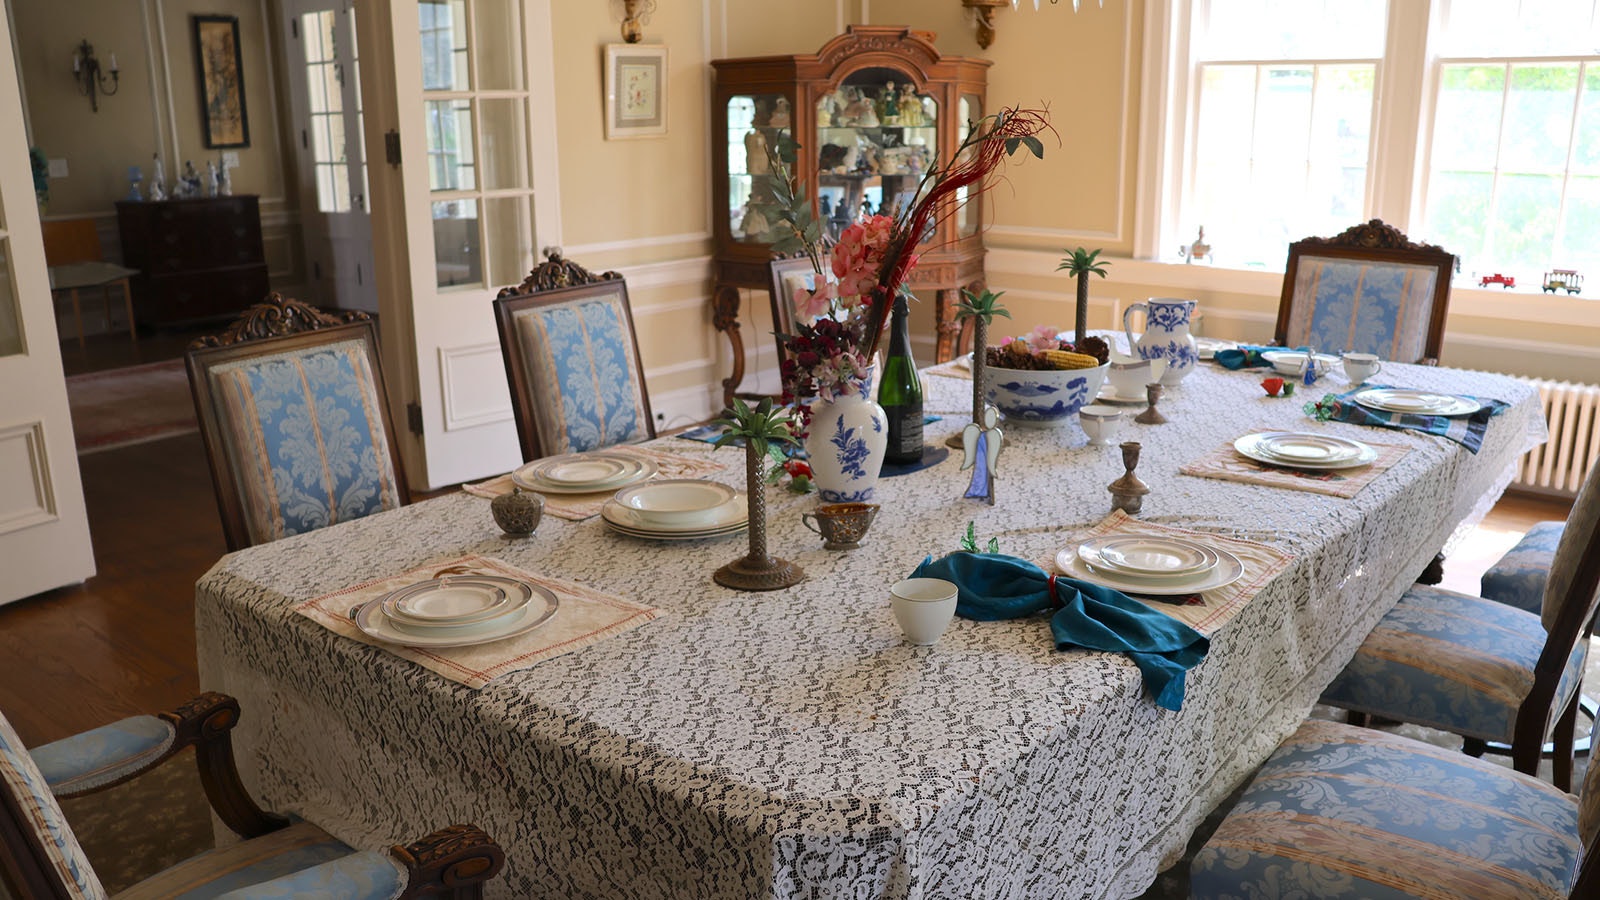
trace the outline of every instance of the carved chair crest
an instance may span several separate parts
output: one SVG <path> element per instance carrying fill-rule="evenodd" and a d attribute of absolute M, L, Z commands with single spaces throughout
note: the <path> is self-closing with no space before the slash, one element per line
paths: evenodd
<path fill-rule="evenodd" d="M 338 314 L 329 314 L 301 301 L 273 292 L 263 302 L 250 307 L 220 335 L 203 336 L 191 342 L 188 349 L 195 350 L 232 345 L 245 342 L 311 331 L 329 327 L 371 320 L 369 313 L 358 311 L 344 311 Z"/>
<path fill-rule="evenodd" d="M 621 273 L 613 271 L 596 274 L 576 263 L 563 257 L 561 247 L 544 247 L 545 262 L 536 266 L 519 285 L 502 288 L 496 298 L 525 295 L 553 289 L 622 279 Z"/>
<path fill-rule="evenodd" d="M 1410 240 L 1403 232 L 1377 218 L 1364 223 L 1356 225 L 1331 238 L 1314 237 L 1305 239 L 1303 243 L 1331 246 L 1381 250 L 1410 250 L 1443 253 L 1449 252 L 1438 246 Z M 1459 272 L 1459 256 L 1456 260 L 1456 268 Z"/>

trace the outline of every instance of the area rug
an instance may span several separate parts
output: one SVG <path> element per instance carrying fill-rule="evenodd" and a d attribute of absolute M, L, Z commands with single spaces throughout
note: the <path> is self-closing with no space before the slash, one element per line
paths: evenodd
<path fill-rule="evenodd" d="M 71 376 L 66 381 L 77 449 L 80 455 L 194 432 L 198 429 L 183 360 L 170 360 L 161 362 Z"/>

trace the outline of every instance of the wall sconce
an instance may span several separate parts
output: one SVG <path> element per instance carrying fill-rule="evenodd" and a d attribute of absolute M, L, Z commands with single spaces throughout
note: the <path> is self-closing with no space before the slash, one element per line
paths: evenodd
<path fill-rule="evenodd" d="M 994 10 L 1009 4 L 1014 9 L 1018 8 L 1020 0 L 962 0 L 962 6 L 975 11 L 975 25 L 976 39 L 980 47 L 986 49 L 991 45 L 995 37 L 995 32 L 992 18 Z M 1080 0 L 1072 0 L 1073 12 L 1078 12 Z M 1040 0 L 1031 0 L 1035 11 L 1040 9 Z M 1050 0 L 1051 5 L 1056 5 L 1061 0 Z M 1104 0 L 1099 0 L 1102 7 Z"/>
<path fill-rule="evenodd" d="M 657 5 L 657 0 L 622 0 L 623 12 L 623 18 L 621 26 L 621 34 L 626 43 L 639 43 L 642 39 L 642 27 L 643 19 L 655 12 Z"/>
<path fill-rule="evenodd" d="M 111 87 L 107 90 L 105 77 L 95 56 L 93 48 L 85 38 L 74 52 L 73 59 L 74 76 L 79 92 L 89 97 L 93 111 L 98 112 L 98 93 L 108 96 L 116 94 L 119 84 L 119 70 L 115 53 L 111 54 L 109 69 Z"/>

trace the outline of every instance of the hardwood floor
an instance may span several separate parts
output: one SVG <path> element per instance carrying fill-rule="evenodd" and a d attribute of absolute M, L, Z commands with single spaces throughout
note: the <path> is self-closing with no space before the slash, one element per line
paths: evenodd
<path fill-rule="evenodd" d="M 0 706 L 29 747 L 139 713 L 154 712 L 181 702 L 197 692 L 192 604 L 194 582 L 226 551 L 200 439 L 193 434 L 80 457 L 99 574 L 83 585 L 56 590 L 0 608 Z M 1503 500 L 1474 534 L 1447 561 L 1445 586 L 1475 593 L 1478 576 L 1535 521 L 1565 517 L 1567 504 L 1514 495 Z"/>

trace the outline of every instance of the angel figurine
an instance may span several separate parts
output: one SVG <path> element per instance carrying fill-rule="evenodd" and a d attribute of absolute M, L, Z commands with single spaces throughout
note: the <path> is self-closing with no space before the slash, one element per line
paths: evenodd
<path fill-rule="evenodd" d="M 994 505 L 994 484 L 997 468 L 997 460 L 1003 445 L 1003 432 L 998 426 L 998 411 L 993 405 L 984 405 L 982 427 L 976 422 L 967 423 L 962 432 L 963 459 L 961 470 L 973 469 L 972 479 L 964 497 L 969 498 L 984 498 L 989 505 Z"/>
<path fill-rule="evenodd" d="M 154 201 L 165 201 L 168 196 L 165 185 L 165 174 L 164 165 L 158 153 L 154 155 L 153 171 L 149 193 L 149 200 Z"/>

